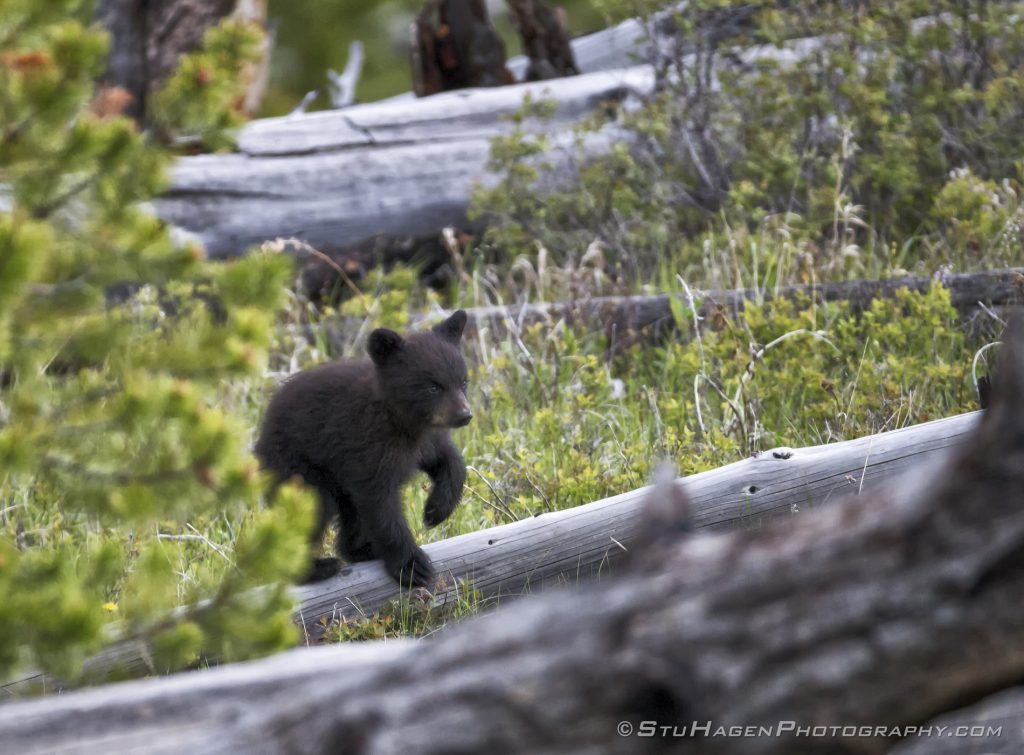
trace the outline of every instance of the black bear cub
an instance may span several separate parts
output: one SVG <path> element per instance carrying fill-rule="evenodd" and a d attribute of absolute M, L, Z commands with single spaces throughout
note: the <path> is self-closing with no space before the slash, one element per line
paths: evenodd
<path fill-rule="evenodd" d="M 403 514 L 400 489 L 420 469 L 434 482 L 424 508 L 424 522 L 432 527 L 448 519 L 460 500 L 465 479 L 465 463 L 450 437 L 450 429 L 467 425 L 473 417 L 466 397 L 467 369 L 458 346 L 468 317 L 461 309 L 429 331 L 403 336 L 388 329 L 373 330 L 366 345 L 371 361 L 338 361 L 304 371 L 287 380 L 269 404 L 255 451 L 261 462 L 280 482 L 297 474 L 319 493 L 319 516 L 311 538 L 317 549 L 329 522 L 340 520 L 335 552 L 349 562 L 382 559 L 389 574 L 404 585 L 431 586 L 434 575 L 430 559 L 416 544 Z M 316 558 L 306 581 L 319 581 L 340 571 L 338 558 Z"/>

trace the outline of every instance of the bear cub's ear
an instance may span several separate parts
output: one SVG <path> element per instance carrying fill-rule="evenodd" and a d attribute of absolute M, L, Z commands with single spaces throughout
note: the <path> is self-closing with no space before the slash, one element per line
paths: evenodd
<path fill-rule="evenodd" d="M 404 341 L 399 334 L 391 330 L 382 328 L 374 330 L 370 335 L 367 344 L 367 350 L 373 362 L 378 366 L 383 365 L 402 348 Z"/>
<path fill-rule="evenodd" d="M 465 311 L 460 309 L 452 314 L 449 318 L 433 327 L 432 331 L 447 340 L 453 343 L 458 343 L 464 331 L 467 321 L 467 316 Z"/>

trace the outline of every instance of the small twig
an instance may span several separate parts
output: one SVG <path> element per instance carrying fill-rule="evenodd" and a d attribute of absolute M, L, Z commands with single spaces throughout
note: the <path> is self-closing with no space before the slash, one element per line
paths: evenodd
<path fill-rule="evenodd" d="M 688 306 L 693 316 L 695 331 L 695 337 L 697 341 L 699 353 L 701 361 L 701 372 L 705 372 L 705 356 L 703 346 L 700 326 L 700 322 L 703 318 L 698 313 L 693 294 L 690 288 L 683 277 L 677 273 L 676 278 L 684 290 Z"/>
<path fill-rule="evenodd" d="M 32 209 L 32 218 L 39 220 L 46 219 L 66 204 L 70 200 L 93 184 L 99 177 L 98 173 L 85 178 L 71 186 L 62 193 L 55 196 L 47 202 L 46 202 Z"/>
<path fill-rule="evenodd" d="M 57 283 L 36 283 L 25 286 L 30 295 L 38 297 L 51 297 L 75 293 L 80 293 L 88 289 L 88 278 L 86 274 L 82 274 L 71 279 Z"/>
<path fill-rule="evenodd" d="M 543 501 L 546 510 L 551 511 L 552 509 L 551 502 L 549 498 L 539 486 L 535 483 L 525 465 L 510 453 L 506 451 L 502 454 L 513 464 L 518 467 L 528 485 L 538 494 Z"/>
<path fill-rule="evenodd" d="M 317 98 L 320 94 L 315 90 L 311 90 L 304 95 L 302 99 L 294 109 L 288 113 L 287 117 L 297 116 L 305 113 L 307 109 Z"/>
<path fill-rule="evenodd" d="M 706 429 L 703 421 L 699 389 L 699 383 L 703 375 L 699 374 L 694 375 L 693 387 L 695 406 L 695 412 L 699 430 L 702 437 L 706 434 Z"/>
<path fill-rule="evenodd" d="M 695 337 L 697 342 L 701 365 L 700 374 L 695 376 L 693 385 L 696 415 L 699 431 L 703 437 L 706 433 L 701 410 L 699 389 L 700 377 L 706 374 L 706 362 L 701 333 L 700 322 L 703 318 L 698 313 L 692 291 L 682 276 L 677 274 L 677 279 L 684 290 L 688 306 L 693 316 Z"/>
<path fill-rule="evenodd" d="M 980 402 L 981 398 L 981 390 L 979 384 L 979 380 L 977 372 L 977 368 L 979 360 L 983 353 L 994 347 L 1002 345 L 1002 341 L 996 341 L 986 344 L 977 350 L 972 360 L 972 381 L 973 383 Z"/>
<path fill-rule="evenodd" d="M 473 466 L 467 465 L 467 470 L 474 472 L 488 488 L 494 497 L 497 503 L 491 503 L 479 495 L 480 499 L 500 513 L 510 518 L 511 521 L 519 521 L 519 517 L 503 502 L 500 496 L 491 484 L 482 473 L 480 470 Z"/>
<path fill-rule="evenodd" d="M 791 338 L 801 335 L 807 335 L 817 340 L 823 341 L 832 347 L 836 352 L 840 351 L 822 331 L 813 331 L 802 328 L 785 333 L 752 353 L 751 358 L 739 380 L 739 384 L 736 389 L 733 401 L 738 406 L 745 387 L 754 374 L 757 362 L 762 361 L 766 353 L 775 346 Z M 726 432 L 731 431 L 731 425 Z M 737 419 L 741 416 L 737 414 Z"/>
<path fill-rule="evenodd" d="M 1002 318 L 990 307 L 980 300 L 977 304 L 987 315 L 1004 327 L 1006 327 L 1006 321 Z"/>
<path fill-rule="evenodd" d="M 307 243 L 295 238 L 278 238 L 273 241 L 264 242 L 260 249 L 282 252 L 286 246 L 290 245 L 319 259 L 336 271 L 343 282 L 363 303 L 366 311 L 370 312 L 369 306 L 365 304 L 366 297 L 341 266 L 328 255 Z"/>
<path fill-rule="evenodd" d="M 186 523 L 186 527 L 191 530 L 193 534 L 168 534 L 157 532 L 157 538 L 161 540 L 180 541 L 191 541 L 202 542 L 223 558 L 228 564 L 234 566 L 232 559 L 228 556 L 222 548 L 214 543 L 206 536 L 201 533 L 190 523 Z"/>
<path fill-rule="evenodd" d="M 736 403 L 725 394 L 724 391 L 714 380 L 707 376 L 700 374 L 694 377 L 702 380 L 712 387 L 724 402 L 729 406 L 733 413 L 735 422 L 742 423 L 743 421 L 742 415 Z M 729 431 L 727 427 L 726 434 Z"/>
<path fill-rule="evenodd" d="M 874 440 L 874 436 L 872 435 L 869 441 L 869 445 L 865 457 L 860 478 L 858 482 L 857 492 L 858 496 L 862 493 L 863 483 L 866 476 L 866 472 Z"/>
<path fill-rule="evenodd" d="M 339 74 L 333 70 L 328 70 L 327 74 L 329 81 L 328 92 L 332 109 L 340 109 L 354 104 L 356 87 L 361 73 L 364 61 L 364 52 L 363 45 L 360 40 L 355 40 L 350 43 L 348 58 L 343 72 Z"/>

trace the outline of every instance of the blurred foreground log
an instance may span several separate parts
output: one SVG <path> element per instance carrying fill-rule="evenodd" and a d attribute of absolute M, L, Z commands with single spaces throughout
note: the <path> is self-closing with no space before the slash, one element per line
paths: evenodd
<path fill-rule="evenodd" d="M 0 708 L 0 750 L 15 752 L 240 752 L 635 752 L 677 749 L 684 737 L 688 753 L 884 752 L 934 718 L 1011 689 L 988 703 L 1004 713 L 1021 699 L 1012 688 L 1024 678 L 1024 384 L 1024 330 L 1019 326 L 1005 339 L 991 405 L 966 443 L 943 460 L 842 504 L 808 512 L 796 521 L 740 532 L 659 538 L 632 544 L 645 558 L 613 581 L 539 598 L 452 628 L 434 639 L 302 650 L 260 662 L 71 694 Z M 1024 740 L 1019 720 L 960 739 L 961 750 L 1018 752 Z M 658 486 L 648 507 L 658 508 L 681 493 Z M 990 719 L 982 708 L 953 716 Z"/>

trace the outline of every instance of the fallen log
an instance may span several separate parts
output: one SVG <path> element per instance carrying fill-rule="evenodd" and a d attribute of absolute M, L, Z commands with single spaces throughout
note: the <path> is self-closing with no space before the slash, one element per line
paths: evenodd
<path fill-rule="evenodd" d="M 304 650 L 260 662 L 168 679 L 137 682 L 0 708 L 0 746 L 15 752 L 121 752 L 144 746 L 148 751 L 231 752 L 632 752 L 676 749 L 685 737 L 687 752 L 791 753 L 837 751 L 884 753 L 913 727 L 1017 684 L 1024 676 L 1024 409 L 1024 330 L 1017 328 L 1004 347 L 991 406 L 969 440 L 940 466 L 917 471 L 858 499 L 809 513 L 791 525 L 649 543 L 649 563 L 605 584 L 542 598 L 455 627 L 432 641 Z M 990 737 L 982 741 L 986 751 L 1006 743 Z M 652 496 L 677 495 L 660 488 Z"/>
<path fill-rule="evenodd" d="M 978 419 L 971 413 L 848 441 L 800 449 L 781 448 L 685 479 L 694 506 L 693 526 L 698 529 L 757 529 L 770 520 L 833 502 L 850 492 L 873 491 L 911 466 L 942 457 L 949 449 L 962 443 Z M 457 600 L 468 585 L 483 598 L 510 598 L 554 586 L 588 581 L 605 575 L 631 547 L 648 488 L 643 488 L 575 508 L 541 514 L 521 521 L 470 533 L 424 546 L 447 586 L 434 597 L 436 607 Z M 346 566 L 336 578 L 292 589 L 298 602 L 296 617 L 311 643 L 324 631 L 321 622 L 367 615 L 400 596 L 395 584 L 377 561 Z M 85 662 L 84 680 L 100 680 L 113 672 L 122 676 L 139 676 L 162 671 L 154 667 L 144 641 L 116 644 Z M 0 698 L 44 690 L 55 691 L 66 685 L 41 673 L 30 673 L 0 685 Z"/>
<path fill-rule="evenodd" d="M 732 316 L 742 311 L 746 303 L 782 298 L 791 300 L 804 297 L 813 302 L 847 301 L 854 311 L 863 311 L 877 298 L 893 298 L 897 291 L 904 288 L 916 292 L 926 292 L 935 281 L 949 289 L 952 305 L 965 317 L 984 307 L 999 309 L 1018 307 L 1024 303 L 1024 267 L 1000 270 L 966 273 L 947 273 L 937 276 L 904 276 L 886 279 L 857 280 L 819 284 L 782 286 L 776 289 L 739 289 L 712 291 L 694 291 L 696 313 L 702 324 L 714 323 L 719 314 Z M 550 325 L 563 321 L 580 331 L 603 332 L 609 336 L 611 348 L 615 338 L 631 338 L 642 332 L 658 335 L 676 331 L 673 305 L 684 304 L 686 321 L 692 323 L 692 314 L 685 292 L 675 294 L 598 297 L 566 302 L 536 303 L 468 308 L 467 332 L 472 334 L 485 331 L 498 336 L 539 323 Z"/>
<path fill-rule="evenodd" d="M 184 157 L 174 166 L 171 188 L 153 204 L 158 215 L 202 242 L 211 258 L 232 257 L 271 238 L 295 237 L 326 253 L 339 252 L 377 234 L 399 235 L 438 232 L 446 226 L 466 224 L 465 214 L 473 184 L 485 180 L 491 138 L 514 128 L 507 116 L 519 110 L 526 94 L 541 100 L 549 95 L 560 103 L 551 121 L 533 126 L 554 131 L 553 143 L 570 143 L 570 125 L 603 103 L 627 103 L 653 92 L 654 80 L 652 69 L 642 66 L 624 71 L 597 73 L 564 80 L 447 93 L 409 102 L 389 102 L 252 122 L 240 132 L 238 154 Z M 599 150 L 621 136 L 613 130 L 592 137 Z"/>

